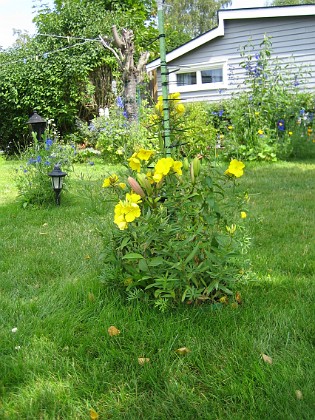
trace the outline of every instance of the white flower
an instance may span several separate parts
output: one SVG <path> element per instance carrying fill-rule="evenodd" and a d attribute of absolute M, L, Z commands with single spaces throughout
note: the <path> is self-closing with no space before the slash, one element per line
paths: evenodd
<path fill-rule="evenodd" d="M 21 346 L 15 346 L 16 351 L 17 350 L 20 350 L 21 348 Z"/>
<path fill-rule="evenodd" d="M 18 327 L 14 327 L 14 329 L 13 327 L 11 331 L 13 332 L 11 333 L 16 333 L 18 329 L 16 328 Z"/>

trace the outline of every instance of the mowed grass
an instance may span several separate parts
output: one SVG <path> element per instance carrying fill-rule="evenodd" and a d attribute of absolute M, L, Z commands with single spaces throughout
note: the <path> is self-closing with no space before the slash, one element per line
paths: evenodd
<path fill-rule="evenodd" d="M 17 163 L 1 160 L 0 165 L 0 339 L 0 419 L 89 419 L 91 407 L 97 412 L 100 419 L 315 419 L 315 303 L 314 271 L 315 163 L 299 162 L 248 165 L 245 176 L 240 181 L 240 188 L 250 194 L 248 221 L 252 244 L 250 252 L 252 268 L 247 281 L 238 286 L 244 303 L 234 310 L 230 305 L 219 310 L 207 305 L 196 307 L 185 305 L 164 314 L 145 304 L 130 303 L 114 284 L 105 286 L 104 251 L 109 244 L 112 215 L 111 206 L 100 198 L 102 176 L 108 169 L 99 164 L 87 171 L 84 166 L 77 166 L 70 193 L 63 195 L 61 206 L 38 209 L 22 208 L 15 200 L 16 192 L 10 176 Z M 112 324 L 121 331 L 118 336 L 110 337 L 107 330 Z M 175 352 L 179 347 L 186 347 L 191 351 L 182 357 Z M 272 364 L 262 361 L 262 353 L 272 358 Z M 151 359 L 143 365 L 138 364 L 138 357 Z"/>

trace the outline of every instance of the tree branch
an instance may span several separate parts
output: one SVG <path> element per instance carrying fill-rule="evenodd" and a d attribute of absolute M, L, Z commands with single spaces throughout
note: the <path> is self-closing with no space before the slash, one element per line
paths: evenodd
<path fill-rule="evenodd" d="M 105 41 L 101 35 L 99 35 L 100 42 L 102 43 L 103 47 L 109 50 L 113 53 L 115 57 L 118 62 L 118 63 L 122 68 L 123 63 L 122 62 L 122 58 L 124 57 L 120 57 L 116 51 Z"/>

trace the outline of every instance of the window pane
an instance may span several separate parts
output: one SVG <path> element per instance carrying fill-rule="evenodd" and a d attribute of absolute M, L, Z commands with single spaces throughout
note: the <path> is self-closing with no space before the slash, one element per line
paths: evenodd
<path fill-rule="evenodd" d="M 177 84 L 178 86 L 191 85 L 196 84 L 196 73 L 194 72 L 190 72 L 192 73 L 180 73 L 176 75 L 177 79 Z"/>
<path fill-rule="evenodd" d="M 205 70 L 201 71 L 202 83 L 213 83 L 222 82 L 223 80 L 223 73 L 222 68 L 220 69 L 213 69 Z"/>

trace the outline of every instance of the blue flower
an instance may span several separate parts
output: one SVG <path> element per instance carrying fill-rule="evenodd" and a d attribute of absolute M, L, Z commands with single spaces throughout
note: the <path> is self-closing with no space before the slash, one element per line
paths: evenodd
<path fill-rule="evenodd" d="M 46 160 L 44 163 L 47 167 L 48 166 L 50 165 L 50 162 Z"/>
<path fill-rule="evenodd" d="M 303 109 L 300 110 L 300 114 L 302 117 L 305 113 L 305 110 Z"/>
<path fill-rule="evenodd" d="M 94 162 L 92 161 L 87 162 L 90 164 L 88 165 L 94 166 Z"/>
<path fill-rule="evenodd" d="M 285 121 L 283 119 L 279 119 L 281 120 L 278 120 L 277 125 L 279 131 L 285 131 Z"/>
<path fill-rule="evenodd" d="M 37 160 L 32 157 L 28 160 L 28 164 L 32 164 L 37 162 Z"/>
<path fill-rule="evenodd" d="M 259 60 L 260 59 L 260 55 L 261 54 L 257 53 L 255 55 L 256 60 Z"/>
<path fill-rule="evenodd" d="M 116 103 L 119 108 L 124 108 L 123 100 L 119 95 L 116 100 Z"/>
<path fill-rule="evenodd" d="M 38 155 L 36 159 L 36 162 L 39 163 L 43 160 L 42 159 L 40 155 Z"/>
<path fill-rule="evenodd" d="M 123 111 L 123 115 L 126 119 L 128 116 L 127 111 Z"/>
<path fill-rule="evenodd" d="M 220 110 L 218 114 L 220 118 L 221 116 L 222 118 L 223 113 L 224 115 L 224 110 Z"/>

